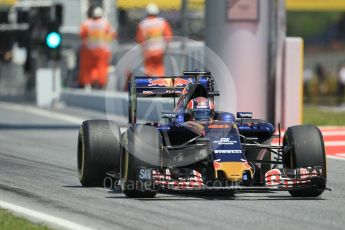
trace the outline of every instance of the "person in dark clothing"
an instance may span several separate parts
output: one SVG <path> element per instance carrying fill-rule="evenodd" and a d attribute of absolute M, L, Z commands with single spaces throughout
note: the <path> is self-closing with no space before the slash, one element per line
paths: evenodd
<path fill-rule="evenodd" d="M 319 86 L 319 91 L 323 96 L 327 94 L 328 88 L 326 80 L 326 72 L 324 67 L 320 64 L 320 63 L 316 65 L 315 72 L 318 80 Z"/>
<path fill-rule="evenodd" d="M 10 39 L 11 36 L 10 31 L 1 31 L 0 34 L 0 61 L 3 62 L 7 63 L 12 61 L 13 53 L 12 54 L 13 44 L 14 44 L 12 40 L 13 39 Z"/>

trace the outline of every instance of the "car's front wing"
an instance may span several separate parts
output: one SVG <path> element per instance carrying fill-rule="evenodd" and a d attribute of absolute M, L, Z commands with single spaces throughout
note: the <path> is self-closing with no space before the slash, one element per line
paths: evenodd
<path fill-rule="evenodd" d="M 138 171 L 143 175 L 151 175 L 148 177 L 142 179 L 147 182 L 149 180 L 154 190 L 169 190 L 190 191 L 213 190 L 256 191 L 260 190 L 269 191 L 286 191 L 315 186 L 322 187 L 323 185 L 325 189 L 326 180 L 323 167 L 306 167 L 308 168 L 288 169 L 272 169 L 265 174 L 265 183 L 259 186 L 245 185 L 240 182 L 222 181 L 215 180 L 211 181 L 204 181 L 201 173 L 193 169 L 190 174 L 183 177 L 177 178 L 171 173 L 169 169 L 160 170 L 150 169 L 145 169 L 142 168 Z"/>

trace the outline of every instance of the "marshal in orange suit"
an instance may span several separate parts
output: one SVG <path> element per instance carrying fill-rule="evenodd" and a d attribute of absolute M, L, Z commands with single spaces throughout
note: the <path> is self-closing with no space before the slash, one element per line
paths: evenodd
<path fill-rule="evenodd" d="M 145 74 L 148 76 L 164 76 L 165 72 L 164 61 L 164 56 L 168 42 L 170 42 L 172 38 L 173 34 L 170 26 L 168 22 L 162 17 L 158 17 L 159 11 L 158 7 L 154 4 L 150 3 L 147 7 L 147 17 L 140 22 L 137 28 L 136 39 L 138 43 L 142 46 L 144 62 Z"/>
<path fill-rule="evenodd" d="M 94 88 L 103 88 L 106 86 L 108 75 L 108 69 L 111 56 L 111 44 L 112 40 L 116 38 L 117 34 L 109 22 L 104 18 L 102 18 L 103 12 L 102 8 L 96 7 L 93 11 L 92 18 L 86 20 L 81 26 L 80 32 L 80 36 L 82 40 L 82 44 L 80 52 L 80 64 L 79 83 L 81 87 L 87 87 L 91 86 Z"/>

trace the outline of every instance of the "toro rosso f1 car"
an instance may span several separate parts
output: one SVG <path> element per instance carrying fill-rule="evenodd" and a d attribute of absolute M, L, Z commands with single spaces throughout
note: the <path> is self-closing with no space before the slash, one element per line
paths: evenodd
<path fill-rule="evenodd" d="M 252 118 L 251 112 L 237 112 L 237 119 L 232 113 L 215 110 L 214 98 L 220 94 L 214 88 L 214 79 L 209 72 L 184 72 L 183 76 L 171 77 L 134 77 L 129 83 L 129 126 L 122 134 L 115 121 L 99 120 L 89 120 L 82 123 L 78 139 L 78 164 L 79 180 L 83 186 L 94 186 L 101 185 L 106 177 L 111 176 L 120 190 L 128 197 L 146 198 L 153 197 L 160 191 L 216 191 L 220 190 L 243 191 L 288 191 L 292 196 L 315 197 L 321 195 L 326 188 L 326 159 L 323 138 L 319 129 L 311 125 L 300 125 L 287 128 L 281 142 L 280 126 L 277 135 L 273 125 L 263 120 Z M 136 122 L 137 106 L 140 97 L 174 97 L 174 110 L 162 113 L 160 121 L 140 124 Z M 280 141 L 276 146 L 271 143 L 274 137 Z"/>

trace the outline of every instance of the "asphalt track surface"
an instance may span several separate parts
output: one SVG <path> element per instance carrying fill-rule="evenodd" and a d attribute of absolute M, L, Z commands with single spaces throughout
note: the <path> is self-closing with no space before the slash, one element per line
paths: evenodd
<path fill-rule="evenodd" d="M 155 199 L 127 199 L 123 194 L 107 190 L 103 188 L 82 188 L 78 182 L 76 170 L 76 146 L 78 127 L 76 123 L 64 121 L 60 118 L 50 118 L 27 111 L 14 109 L 0 103 L 0 200 L 59 217 L 95 229 L 345 229 L 345 185 L 344 160 L 328 159 L 328 185 L 333 191 L 324 193 L 321 198 L 311 199 L 301 199 L 291 198 L 287 192 L 257 193 L 244 193 L 233 195 L 207 195 L 199 196 L 184 194 L 159 194 Z M 82 111 L 64 109 L 63 113 L 77 115 L 84 118 L 101 118 L 105 115 Z"/>

